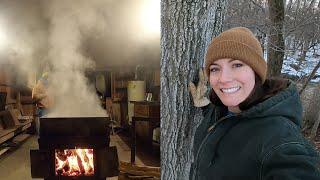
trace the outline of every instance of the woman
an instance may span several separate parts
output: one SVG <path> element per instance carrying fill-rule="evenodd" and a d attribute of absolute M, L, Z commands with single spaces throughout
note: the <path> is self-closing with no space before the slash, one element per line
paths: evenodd
<path fill-rule="evenodd" d="M 296 87 L 293 82 L 283 79 L 266 79 L 267 64 L 263 58 L 261 45 L 250 30 L 239 26 L 226 31 L 214 38 L 208 48 L 205 61 L 205 71 L 212 89 L 210 96 L 210 102 L 205 96 L 206 82 L 204 73 L 200 70 L 200 81 L 197 87 L 192 83 L 189 84 L 195 107 L 203 107 L 204 119 L 197 128 L 194 140 L 194 161 L 191 175 L 192 179 L 214 179 L 221 180 L 240 179 L 249 180 L 253 179 L 264 180 L 275 180 L 300 179 L 307 180 L 320 179 L 319 162 L 319 155 L 312 145 L 306 140 L 300 132 L 302 115 L 302 107 Z"/>

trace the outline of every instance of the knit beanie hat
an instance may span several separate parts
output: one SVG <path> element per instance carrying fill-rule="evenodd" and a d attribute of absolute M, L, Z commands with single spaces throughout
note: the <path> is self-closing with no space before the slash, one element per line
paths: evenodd
<path fill-rule="evenodd" d="M 263 53 L 262 48 L 259 42 L 252 32 L 248 29 L 243 27 L 236 27 L 223 32 L 219 35 L 213 39 L 207 50 L 207 53 L 205 59 L 205 68 L 208 78 L 210 73 L 208 68 L 217 60 L 224 58 L 230 58 L 242 61 L 251 67 L 261 79 L 263 84 L 265 82 L 267 69 L 267 64 L 263 57 Z"/>

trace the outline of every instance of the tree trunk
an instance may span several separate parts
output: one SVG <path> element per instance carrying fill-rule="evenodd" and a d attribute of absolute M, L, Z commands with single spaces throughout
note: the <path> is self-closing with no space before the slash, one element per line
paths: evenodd
<path fill-rule="evenodd" d="M 225 11 L 226 0 L 200 0 L 180 1 L 162 0 L 161 3 L 161 92 L 161 170 L 161 179 L 168 180 L 185 179 L 189 179 L 190 170 L 193 159 L 193 139 L 196 127 L 202 119 L 202 115 L 199 108 L 194 108 L 188 90 L 188 82 L 194 79 L 197 74 L 199 69 L 203 66 L 203 62 L 206 49 L 213 37 L 221 32 L 223 16 Z"/>
<path fill-rule="evenodd" d="M 268 72 L 267 70 L 268 77 L 273 77 L 278 76 L 282 73 L 281 72 L 283 61 L 285 45 L 284 43 L 283 32 L 284 10 L 284 1 L 282 0 L 268 0 L 269 12 L 269 17 L 271 21 L 271 24 L 269 32 L 268 51 Z"/>
<path fill-rule="evenodd" d="M 308 47 L 309 42 L 306 41 L 308 40 L 304 40 L 302 43 L 301 50 L 300 49 L 301 52 L 300 57 L 297 59 L 301 62 L 298 63 L 301 64 L 306 60 L 306 55 L 308 50 L 307 46 Z"/>
<path fill-rule="evenodd" d="M 317 116 L 320 110 L 319 108 L 320 106 L 320 93 L 319 95 L 320 87 L 320 83 L 315 86 L 311 86 L 302 94 L 300 94 L 304 110 L 303 115 L 303 124 L 302 122 L 303 127 L 302 130 L 309 135 L 310 135 L 311 130 L 317 120 L 318 117 Z"/>
<path fill-rule="evenodd" d="M 317 131 L 319 127 L 320 121 L 320 112 L 318 112 L 318 116 L 316 117 L 318 117 L 315 122 L 312 128 L 310 136 L 311 139 L 314 140 L 317 134 Z"/>
<path fill-rule="evenodd" d="M 317 114 L 317 118 L 315 120 L 311 130 L 310 137 L 313 141 L 315 139 L 316 135 L 320 122 L 320 111 L 318 107 L 320 106 L 318 105 L 319 106 L 311 107 L 312 108 L 316 108 L 318 109 Z M 316 99 L 320 99 L 316 97 L 319 97 L 320 87 L 320 82 L 317 86 L 315 91 L 314 92 L 312 100 L 316 101 Z"/>

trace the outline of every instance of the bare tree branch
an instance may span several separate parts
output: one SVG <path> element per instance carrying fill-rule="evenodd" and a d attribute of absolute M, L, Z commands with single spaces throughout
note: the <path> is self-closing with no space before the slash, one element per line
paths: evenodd
<path fill-rule="evenodd" d="M 308 78 L 305 82 L 302 88 L 299 93 L 301 95 L 304 90 L 312 78 L 313 78 L 320 66 L 320 59 L 318 63 L 319 64 L 317 64 L 311 73 Z"/>

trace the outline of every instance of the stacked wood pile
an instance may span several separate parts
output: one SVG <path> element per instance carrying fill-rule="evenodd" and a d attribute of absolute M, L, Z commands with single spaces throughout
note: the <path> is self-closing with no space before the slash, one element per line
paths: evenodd
<path fill-rule="evenodd" d="M 133 165 L 131 163 L 125 162 L 120 162 L 119 169 L 120 171 L 118 179 L 119 180 L 159 180 L 160 178 L 160 167 L 141 166 Z"/>

